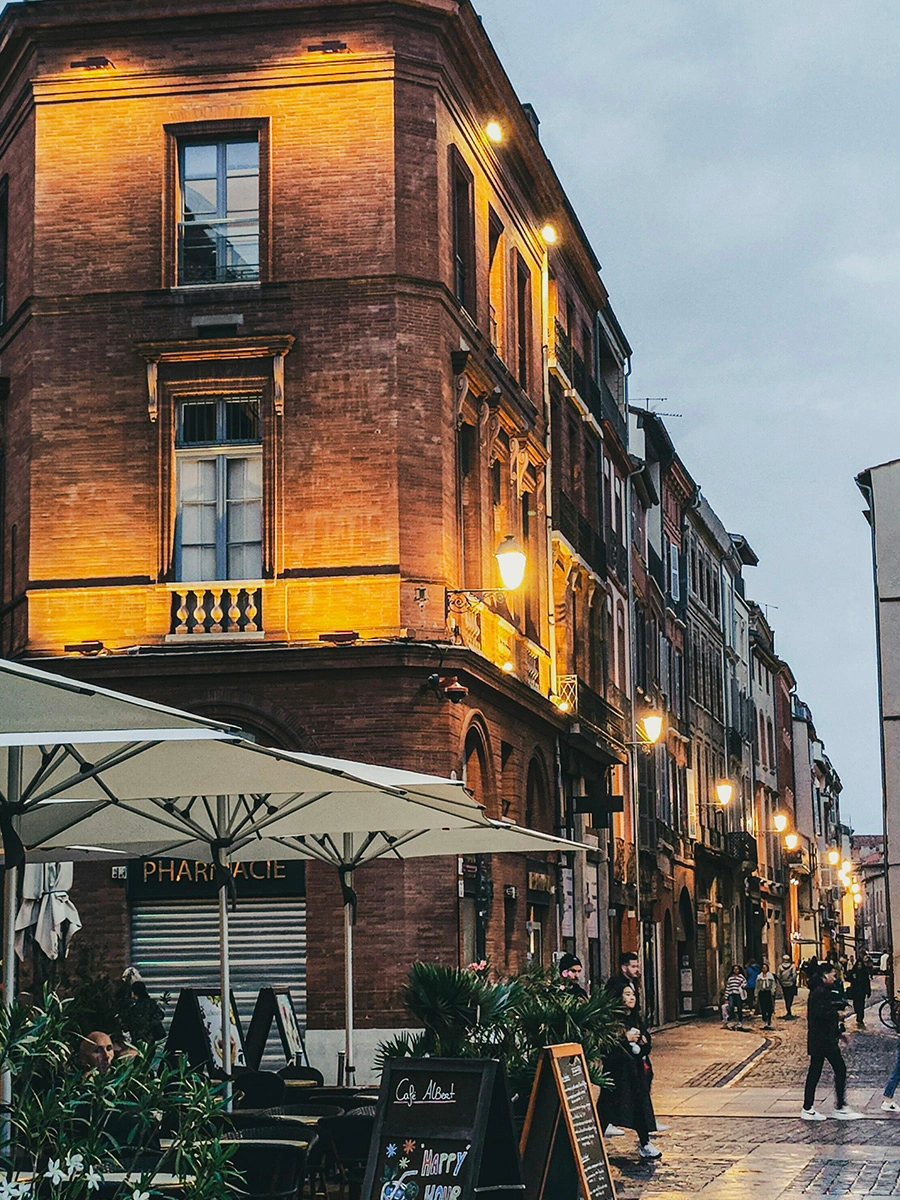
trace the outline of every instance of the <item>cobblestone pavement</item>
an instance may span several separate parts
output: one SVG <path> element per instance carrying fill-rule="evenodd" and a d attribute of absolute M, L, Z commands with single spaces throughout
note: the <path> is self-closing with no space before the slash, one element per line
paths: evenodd
<path fill-rule="evenodd" d="M 881 1092 L 894 1061 L 898 1038 L 878 1024 L 877 1003 L 867 1011 L 867 1029 L 852 1032 L 844 1052 L 849 1068 L 850 1101 L 866 1113 L 866 1119 L 847 1123 L 832 1119 L 814 1124 L 798 1119 L 807 1064 L 805 1005 L 799 1004 L 797 1021 L 776 1020 L 772 1034 L 761 1030 L 759 1019 L 750 1019 L 746 1033 L 723 1032 L 717 1022 L 701 1020 L 657 1035 L 654 1047 L 658 1117 L 671 1127 L 655 1138 L 664 1156 L 655 1162 L 639 1160 L 634 1134 L 607 1140 L 620 1200 L 751 1200 L 817 1200 L 824 1197 L 900 1196 L 900 1118 L 880 1111 Z M 827 1064 L 816 1102 L 821 1111 L 831 1113 L 834 1086 Z M 721 1068 L 718 1086 L 684 1087 L 689 1082 L 716 1078 L 716 1070 L 697 1068 L 708 1061 Z M 702 1046 L 700 1054 L 686 1052 L 683 1045 L 692 1037 Z M 731 1115 L 736 1106 L 743 1115 Z"/>

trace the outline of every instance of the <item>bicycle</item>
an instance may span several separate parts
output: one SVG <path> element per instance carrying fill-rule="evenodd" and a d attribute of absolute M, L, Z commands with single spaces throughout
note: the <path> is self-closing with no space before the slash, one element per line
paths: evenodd
<path fill-rule="evenodd" d="M 880 1006 L 878 1012 L 879 1018 L 882 1024 L 887 1028 L 899 1034 L 900 1034 L 900 998 L 895 997 L 885 999 Z"/>

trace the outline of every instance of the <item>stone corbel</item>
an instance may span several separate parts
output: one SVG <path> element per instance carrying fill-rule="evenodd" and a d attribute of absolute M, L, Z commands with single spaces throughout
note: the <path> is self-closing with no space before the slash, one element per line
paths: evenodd
<path fill-rule="evenodd" d="M 158 417 L 159 407 L 158 380 L 158 360 L 147 360 L 146 366 L 148 397 L 148 412 L 150 421 L 155 423 Z"/>
<path fill-rule="evenodd" d="M 284 361 L 287 350 L 275 353 L 273 360 L 273 402 L 276 415 L 280 417 L 284 416 Z"/>

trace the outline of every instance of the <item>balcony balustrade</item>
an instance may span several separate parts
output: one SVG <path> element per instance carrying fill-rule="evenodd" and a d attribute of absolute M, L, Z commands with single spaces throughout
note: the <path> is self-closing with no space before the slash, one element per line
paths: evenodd
<path fill-rule="evenodd" d="M 263 584 L 255 582 L 240 583 L 206 583 L 169 585 L 172 592 L 170 630 L 171 637 L 217 636 L 230 635 L 263 637 L 262 600 Z"/>

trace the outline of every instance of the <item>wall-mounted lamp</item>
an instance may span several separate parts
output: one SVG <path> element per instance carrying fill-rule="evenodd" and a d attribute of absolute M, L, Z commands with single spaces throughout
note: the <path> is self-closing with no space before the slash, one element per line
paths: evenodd
<path fill-rule="evenodd" d="M 70 61 L 70 69 L 76 69 L 94 70 L 105 69 L 115 69 L 115 64 L 105 56 L 100 55 L 88 57 L 82 60 Z"/>
<path fill-rule="evenodd" d="M 787 814 L 783 812 L 778 812 L 774 814 L 773 821 L 774 831 L 780 834 L 785 832 L 789 823 L 789 819 Z"/>
<path fill-rule="evenodd" d="M 78 643 L 64 645 L 64 652 L 72 654 L 76 653 L 88 656 L 94 656 L 102 653 L 105 649 L 104 642 L 99 640 L 86 640 Z"/>
<path fill-rule="evenodd" d="M 785 848 L 788 852 L 792 853 L 796 852 L 800 845 L 800 836 L 795 832 L 791 832 L 786 835 L 784 839 Z"/>
<path fill-rule="evenodd" d="M 848 875 L 852 873 L 853 867 L 853 863 L 849 860 L 843 860 L 841 864 L 841 870 Z"/>
<path fill-rule="evenodd" d="M 721 780 L 715 786 L 715 791 L 717 803 L 722 806 L 728 805 L 734 797 L 734 785 L 728 780 Z"/>
<path fill-rule="evenodd" d="M 448 700 L 452 703 L 459 704 L 468 696 L 468 688 L 459 683 L 458 677 L 454 675 L 448 676 L 442 676 L 438 673 L 432 673 L 427 680 L 427 687 L 431 689 L 439 699 Z"/>
<path fill-rule="evenodd" d="M 498 121 L 494 120 L 489 120 L 485 126 L 484 131 L 488 140 L 495 144 L 499 144 L 503 142 L 504 138 L 504 132 L 502 127 Z"/>
<path fill-rule="evenodd" d="M 471 611 L 479 603 L 494 603 L 508 592 L 517 590 L 523 582 L 527 563 L 526 555 L 513 535 L 509 534 L 502 541 L 495 554 L 503 586 L 498 588 L 445 590 L 445 613 Z"/>
<path fill-rule="evenodd" d="M 839 850 L 832 848 L 827 852 L 827 861 L 830 866 L 835 867 L 841 862 L 841 856 Z"/>
<path fill-rule="evenodd" d="M 555 226 L 550 223 L 545 223 L 540 231 L 540 235 L 545 244 L 549 246 L 557 243 L 559 235 Z"/>

